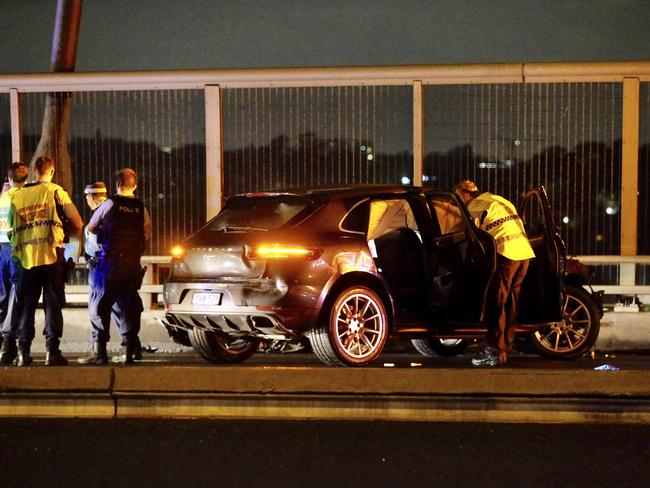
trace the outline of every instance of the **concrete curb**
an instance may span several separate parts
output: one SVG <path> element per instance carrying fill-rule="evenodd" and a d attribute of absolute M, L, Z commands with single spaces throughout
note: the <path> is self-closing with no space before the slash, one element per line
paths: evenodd
<path fill-rule="evenodd" d="M 263 368 L 238 365 L 210 368 L 195 366 L 28 368 L 5 368 L 0 371 L 0 416 L 8 417 L 183 418 L 368 419 L 424 421 L 531 422 L 542 423 L 582 422 L 599 423 L 650 423 L 650 371 L 630 370 L 605 373 L 582 369 L 549 370 L 537 369 L 466 369 L 432 368 L 412 370 L 372 369 L 319 369 L 317 376 L 312 368 L 297 367 Z"/>

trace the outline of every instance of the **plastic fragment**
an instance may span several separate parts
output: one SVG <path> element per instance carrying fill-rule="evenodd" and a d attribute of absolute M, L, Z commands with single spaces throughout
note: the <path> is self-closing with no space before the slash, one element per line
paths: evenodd
<path fill-rule="evenodd" d="M 609 364 L 603 364 L 603 365 L 595 367 L 594 370 L 599 371 L 619 371 L 620 369 L 619 367 L 613 366 Z"/>

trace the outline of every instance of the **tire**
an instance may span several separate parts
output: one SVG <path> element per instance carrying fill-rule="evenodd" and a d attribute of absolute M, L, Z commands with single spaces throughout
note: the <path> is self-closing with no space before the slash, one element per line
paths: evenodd
<path fill-rule="evenodd" d="M 258 345 L 258 341 L 239 338 L 233 338 L 194 328 L 189 333 L 189 338 L 192 345 L 195 350 L 201 357 L 210 362 L 220 364 L 230 364 L 242 362 L 248 359 L 257 351 Z"/>
<path fill-rule="evenodd" d="M 595 344 L 599 333 L 600 323 L 600 316 L 598 307 L 590 295 L 581 287 L 567 286 L 562 320 L 543 327 L 530 335 L 532 344 L 540 355 L 553 359 L 567 359 L 579 357 L 591 349 Z"/>
<path fill-rule="evenodd" d="M 345 289 L 337 295 L 329 309 L 326 322 L 308 333 L 314 354 L 324 363 L 333 366 L 360 366 L 368 364 L 377 358 L 383 350 L 388 336 L 388 321 L 385 307 L 378 295 L 369 288 L 361 286 L 355 286 Z"/>
<path fill-rule="evenodd" d="M 415 349 L 424 356 L 429 357 L 450 357 L 459 355 L 464 353 L 469 344 L 466 340 L 460 339 L 444 339 L 434 338 L 432 339 L 412 339 L 411 342 Z"/>

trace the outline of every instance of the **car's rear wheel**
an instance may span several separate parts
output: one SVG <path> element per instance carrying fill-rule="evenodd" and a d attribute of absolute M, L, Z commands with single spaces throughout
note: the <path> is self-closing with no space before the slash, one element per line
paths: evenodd
<path fill-rule="evenodd" d="M 388 335 L 388 323 L 386 309 L 378 295 L 369 288 L 361 286 L 354 286 L 344 290 L 337 295 L 330 307 L 326 323 L 311 331 L 308 336 L 314 352 L 319 359 L 326 364 L 336 366 L 360 366 L 370 363 L 379 356 L 386 342 Z"/>
<path fill-rule="evenodd" d="M 561 321 L 550 324 L 531 334 L 531 342 L 540 355 L 555 359 L 566 359 L 578 357 L 591 349 L 597 340 L 600 326 L 600 316 L 597 305 L 586 291 L 579 287 L 567 286 Z"/>
<path fill-rule="evenodd" d="M 214 333 L 198 329 L 192 329 L 189 333 L 189 338 L 192 345 L 199 355 L 209 362 L 222 364 L 243 362 L 251 357 L 257 350 L 259 343 L 258 341 L 239 338 L 232 338 Z"/>
<path fill-rule="evenodd" d="M 442 356 L 447 357 L 456 356 L 464 353 L 468 346 L 468 341 L 461 339 L 450 339 L 430 338 L 428 339 L 412 339 L 411 342 L 415 349 L 421 354 L 427 357 L 433 357 Z"/>

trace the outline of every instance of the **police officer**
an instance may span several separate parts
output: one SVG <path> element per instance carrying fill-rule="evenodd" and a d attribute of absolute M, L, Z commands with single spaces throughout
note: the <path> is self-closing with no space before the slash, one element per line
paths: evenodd
<path fill-rule="evenodd" d="M 20 264 L 22 275 L 18 297 L 18 321 L 5 321 L 3 328 L 4 339 L 0 359 L 5 364 L 10 363 L 16 355 L 16 337 L 23 363 L 30 354 L 31 343 L 34 337 L 34 315 L 42 291 L 45 314 L 45 324 L 46 354 L 45 365 L 52 366 L 68 365 L 59 348 L 63 327 L 62 308 L 65 304 L 64 284 L 66 271 L 63 249 L 64 227 L 73 235 L 80 233 L 83 223 L 78 211 L 65 190 L 51 181 L 55 171 L 55 162 L 50 156 L 40 156 L 35 160 L 34 169 L 37 180 L 24 186 L 13 194 L 9 218 L 11 226 L 13 255 Z"/>
<path fill-rule="evenodd" d="M 117 193 L 102 203 L 92 216 L 87 228 L 89 232 L 97 235 L 101 248 L 94 278 L 95 282 L 91 292 L 89 307 L 89 313 L 93 331 L 93 349 L 85 360 L 89 364 L 104 364 L 107 360 L 106 345 L 109 338 L 110 316 L 113 305 L 117 303 L 121 312 L 121 318 L 118 324 L 120 334 L 124 339 L 124 347 L 121 355 L 117 358 L 117 362 L 132 363 L 139 344 L 140 317 L 143 307 L 138 291 L 142 277 L 140 259 L 144 251 L 145 243 L 151 236 L 151 219 L 142 201 L 134 196 L 134 192 L 137 187 L 137 175 L 134 170 L 127 168 L 116 172 L 115 181 Z"/>
<path fill-rule="evenodd" d="M 84 234 L 84 255 L 88 269 L 88 284 L 90 289 L 89 304 L 92 299 L 92 291 L 95 286 L 95 269 L 99 260 L 101 247 L 97 241 L 97 235 L 88 231 L 86 226 Z M 108 358 L 104 341 L 98 341 L 98 331 L 91 327 L 91 352 L 88 356 L 77 359 L 80 364 L 107 364 Z M 101 181 L 86 185 L 84 192 L 88 207 L 94 212 L 107 198 L 107 189 L 105 183 Z M 112 308 L 111 313 L 112 318 L 120 330 L 123 330 L 119 323 L 122 319 L 118 303 L 115 303 Z M 134 359 L 142 359 L 141 347 L 138 341 L 134 355 Z M 126 346 L 126 339 L 122 338 L 123 345 Z M 107 330 L 106 342 L 110 339 Z"/>
<path fill-rule="evenodd" d="M 16 269 L 12 261 L 12 250 L 10 241 L 8 236 L 9 224 L 9 212 L 13 193 L 24 185 L 29 173 L 28 167 L 25 163 L 19 162 L 15 162 L 9 168 L 7 174 L 7 190 L 3 192 L 0 198 L 0 329 L 5 320 L 10 320 L 15 317 L 16 303 L 16 289 L 11 289 L 19 277 L 15 271 Z M 26 360 L 29 364 L 31 358 L 28 356 L 27 358 L 19 357 L 19 361 L 20 365 L 29 365 L 24 363 Z M 2 336 L 0 333 L 0 346 L 2 342 Z"/>
<path fill-rule="evenodd" d="M 503 197 L 487 192 L 481 194 L 475 183 L 469 180 L 463 180 L 453 189 L 461 197 L 478 226 L 489 233 L 494 239 L 497 251 L 496 273 L 489 285 L 487 298 L 486 319 L 488 324 L 487 345 L 482 353 L 471 360 L 474 366 L 493 366 L 507 363 L 507 352 L 511 350 L 515 335 L 519 295 L 529 264 L 529 260 L 535 256 L 525 232 L 523 224 L 513 204 Z"/>

